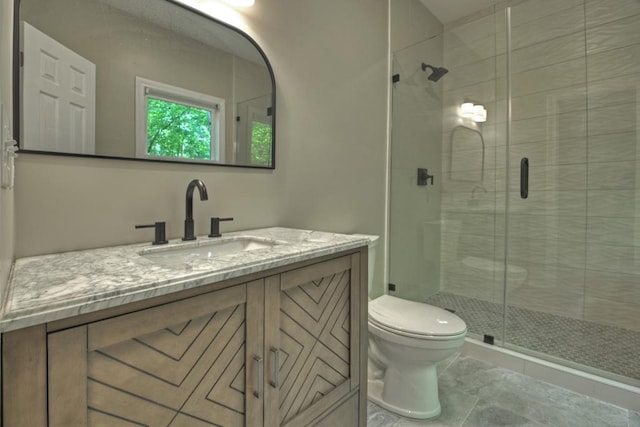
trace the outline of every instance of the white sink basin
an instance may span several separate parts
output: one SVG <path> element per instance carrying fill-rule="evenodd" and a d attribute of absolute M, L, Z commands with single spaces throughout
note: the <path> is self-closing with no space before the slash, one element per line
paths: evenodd
<path fill-rule="evenodd" d="M 250 236 L 236 236 L 215 240 L 202 240 L 191 243 L 185 243 L 167 247 L 157 247 L 144 249 L 138 254 L 152 261 L 163 264 L 171 264 L 214 259 L 219 257 L 243 253 L 250 251 L 272 248 L 277 245 L 286 243 L 270 239 Z"/>

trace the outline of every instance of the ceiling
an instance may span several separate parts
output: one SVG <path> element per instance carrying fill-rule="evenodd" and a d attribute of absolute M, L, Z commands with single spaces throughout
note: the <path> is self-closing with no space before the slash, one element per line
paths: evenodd
<path fill-rule="evenodd" d="M 498 3 L 498 0 L 419 0 L 444 24 L 446 24 L 473 13 Z"/>

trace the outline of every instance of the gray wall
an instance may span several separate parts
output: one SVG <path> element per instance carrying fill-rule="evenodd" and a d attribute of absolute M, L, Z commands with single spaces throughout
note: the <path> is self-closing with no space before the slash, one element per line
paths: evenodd
<path fill-rule="evenodd" d="M 12 80 L 4 76 L 11 76 L 11 66 L 12 42 L 13 38 L 11 28 L 13 8 L 11 2 L 3 2 L 0 11 L 0 76 L 2 76 L 0 83 L 0 102 L 4 105 L 6 117 L 10 126 L 13 118 L 12 109 L 13 104 L 11 95 L 12 93 Z M 0 301 L 3 301 L 5 288 L 9 274 L 14 251 L 14 190 L 0 189 Z"/>

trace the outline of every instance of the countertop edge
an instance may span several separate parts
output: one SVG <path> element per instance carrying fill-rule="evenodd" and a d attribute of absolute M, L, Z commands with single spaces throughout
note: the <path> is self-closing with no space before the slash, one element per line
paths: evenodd
<path fill-rule="evenodd" d="M 345 242 L 281 258 L 267 259 L 263 262 L 255 263 L 226 270 L 220 270 L 175 280 L 170 280 L 158 286 L 146 284 L 132 289 L 126 289 L 120 292 L 106 292 L 102 294 L 91 295 L 72 301 L 66 301 L 56 306 L 49 308 L 36 307 L 31 310 L 18 311 L 11 313 L 6 312 L 6 305 L 13 291 L 10 281 L 6 291 L 0 323 L 0 333 L 3 333 L 77 316 L 161 296 L 220 282 L 239 277 L 334 254 L 345 252 L 366 246 L 368 241 L 361 237 L 356 241 Z"/>

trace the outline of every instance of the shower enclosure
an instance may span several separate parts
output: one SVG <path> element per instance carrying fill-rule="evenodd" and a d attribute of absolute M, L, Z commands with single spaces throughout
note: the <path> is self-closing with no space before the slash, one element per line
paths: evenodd
<path fill-rule="evenodd" d="M 640 3 L 636 0 L 527 0 L 507 2 L 447 25 L 436 34 L 393 52 L 393 62 L 389 276 L 396 296 L 426 302 L 452 310 L 466 321 L 471 335 L 505 347 L 637 386 L 640 382 L 640 162 Z M 449 71 L 435 81 L 428 79 L 431 69 L 423 70 L 422 63 Z M 427 169 L 434 181 L 418 186 L 418 168 Z"/>

